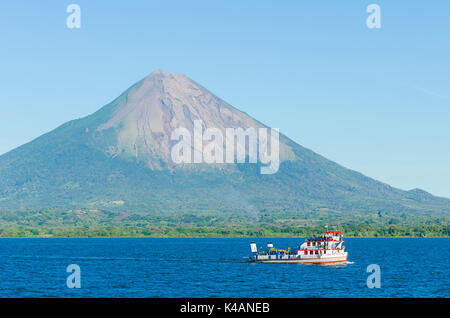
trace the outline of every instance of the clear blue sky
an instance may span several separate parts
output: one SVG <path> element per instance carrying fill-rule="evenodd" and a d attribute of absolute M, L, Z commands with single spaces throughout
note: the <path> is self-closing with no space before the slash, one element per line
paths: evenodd
<path fill-rule="evenodd" d="M 90 114 L 109 102 L 135 82 L 158 68 L 175 73 L 184 73 L 233 105 L 268 125 L 276 127 L 297 142 L 345 166 L 402 189 L 422 188 L 434 194 L 450 197 L 450 1 L 207 1 L 15 1 L 0 2 L 0 155 L 70 120 Z M 368 29 L 365 25 L 367 4 L 380 4 L 382 29 Z M 67 29 L 66 24 L 66 8 L 71 2 L 81 5 L 81 29 Z"/>

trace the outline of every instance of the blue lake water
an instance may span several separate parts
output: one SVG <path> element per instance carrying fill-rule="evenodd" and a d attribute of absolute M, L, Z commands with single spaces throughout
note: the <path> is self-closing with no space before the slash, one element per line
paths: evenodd
<path fill-rule="evenodd" d="M 229 238 L 181 239 L 144 238 L 140 239 L 0 239 L 0 297 L 301 297 L 450 297 L 450 263 L 448 259 L 450 250 L 450 238 L 347 238 L 345 244 L 352 264 L 337 266 L 326 266 L 291 264 L 270 264 L 250 263 L 242 257 L 250 255 L 249 243 L 254 239 L 260 247 L 270 239 Z M 78 264 L 81 269 L 81 289 L 69 289 L 66 285 L 66 269 L 69 264 Z M 367 288 L 366 281 L 369 274 L 366 270 L 369 264 L 378 264 L 381 269 L 381 288 Z M 284 248 L 298 245 L 304 239 L 292 238 L 272 238 L 275 247 Z"/>

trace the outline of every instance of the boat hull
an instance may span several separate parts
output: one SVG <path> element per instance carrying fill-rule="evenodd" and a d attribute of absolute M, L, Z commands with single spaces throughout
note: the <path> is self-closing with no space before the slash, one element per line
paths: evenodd
<path fill-rule="evenodd" d="M 330 264 L 347 263 L 347 251 L 342 255 L 333 255 L 329 256 L 301 258 L 302 257 L 282 258 L 252 258 L 252 262 L 263 263 L 293 263 L 316 264 Z"/>

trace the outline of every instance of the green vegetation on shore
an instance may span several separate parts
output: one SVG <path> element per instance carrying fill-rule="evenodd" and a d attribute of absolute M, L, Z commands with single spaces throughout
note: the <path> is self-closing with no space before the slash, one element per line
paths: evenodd
<path fill-rule="evenodd" d="M 321 233 L 326 229 L 322 226 L 310 227 L 292 227 L 282 228 L 274 226 L 260 227 L 219 227 L 197 226 L 156 227 L 148 226 L 141 227 L 133 226 L 129 227 L 113 226 L 98 226 L 94 227 L 76 227 L 42 228 L 32 227 L 0 228 L 0 237 L 8 237 L 12 238 L 17 237 L 304 237 Z M 358 225 L 342 226 L 338 228 L 343 231 L 346 237 L 450 237 L 450 225 L 444 225 L 401 226 L 393 225 L 385 227 L 376 227 L 363 224 Z"/>
<path fill-rule="evenodd" d="M 266 213 L 258 213 L 257 218 L 253 215 L 243 215 L 239 213 L 180 213 L 176 214 L 164 213 L 128 213 L 86 209 L 70 210 L 52 210 L 45 209 L 16 212 L 0 211 L 0 238 L 11 237 L 303 237 L 323 233 L 327 224 L 329 229 L 337 228 L 343 231 L 346 237 L 450 237 L 450 217 L 446 216 L 437 217 L 401 214 L 391 214 L 382 212 L 369 214 L 357 214 L 349 215 L 326 211 L 304 212 Z"/>

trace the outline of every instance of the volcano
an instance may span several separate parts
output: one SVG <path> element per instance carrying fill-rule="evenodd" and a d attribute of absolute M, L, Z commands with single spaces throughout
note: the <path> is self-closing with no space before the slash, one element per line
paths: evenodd
<path fill-rule="evenodd" d="M 257 220 L 262 216 L 288 215 L 293 218 L 300 214 L 322 211 L 338 215 L 393 213 L 419 215 L 450 215 L 450 200 L 433 196 L 420 189 L 408 191 L 397 189 L 339 165 L 299 145 L 282 134 L 279 135 L 279 170 L 272 174 L 260 174 L 260 163 L 241 162 L 222 164 L 191 163 L 175 164 L 171 158 L 171 149 L 174 143 L 171 137 L 174 130 L 180 127 L 193 130 L 195 121 L 201 121 L 204 128 L 216 128 L 223 132 L 228 128 L 269 128 L 260 122 L 230 105 L 186 76 L 157 70 L 132 86 L 110 103 L 89 116 L 68 122 L 28 143 L 0 156 L 0 212 L 38 211 L 52 209 L 66 211 L 83 210 L 123 213 L 124 221 L 138 214 L 189 214 L 193 215 L 234 213 Z"/>

